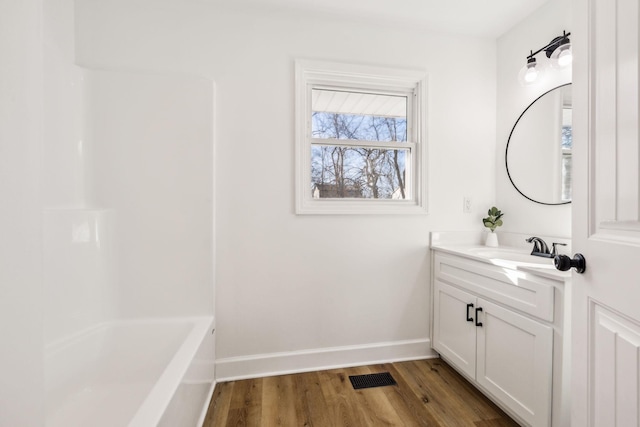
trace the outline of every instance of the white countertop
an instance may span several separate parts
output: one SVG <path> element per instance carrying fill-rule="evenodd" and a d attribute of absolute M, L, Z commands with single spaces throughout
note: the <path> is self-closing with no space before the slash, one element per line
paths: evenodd
<path fill-rule="evenodd" d="M 555 269 L 553 258 L 547 258 L 531 255 L 529 250 L 525 250 L 518 248 L 505 246 L 495 247 L 473 244 L 447 244 L 445 245 L 432 245 L 430 249 L 465 257 L 478 261 L 527 272 L 555 280 L 565 281 L 571 278 L 571 271 L 560 271 Z"/>

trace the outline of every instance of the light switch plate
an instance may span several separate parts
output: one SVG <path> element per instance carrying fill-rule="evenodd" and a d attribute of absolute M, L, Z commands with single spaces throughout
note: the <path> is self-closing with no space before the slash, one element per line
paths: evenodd
<path fill-rule="evenodd" d="M 463 199 L 463 213 L 471 213 L 472 209 L 472 202 L 471 197 L 467 196 L 466 195 Z"/>

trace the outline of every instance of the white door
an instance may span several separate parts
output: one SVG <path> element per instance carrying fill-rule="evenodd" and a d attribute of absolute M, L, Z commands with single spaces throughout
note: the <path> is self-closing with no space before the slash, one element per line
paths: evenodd
<path fill-rule="evenodd" d="M 572 273 L 572 425 L 576 427 L 595 426 L 600 427 L 639 426 L 640 378 L 640 265 L 639 92 L 638 52 L 640 48 L 638 26 L 640 13 L 638 0 L 574 0 L 574 25 L 572 41 L 574 52 L 574 121 L 573 222 L 572 231 L 574 252 L 583 253 L 586 259 L 586 271 L 582 274 Z"/>
<path fill-rule="evenodd" d="M 476 297 L 459 289 L 436 280 L 434 290 L 434 320 L 433 345 L 435 349 L 451 363 L 460 369 L 471 379 L 475 378 L 476 368 L 476 332 L 475 319 Z"/>
<path fill-rule="evenodd" d="M 519 314 L 479 298 L 476 304 L 483 309 L 478 320 L 482 325 L 477 328 L 477 370 L 476 381 L 483 387 L 514 411 L 531 426 L 549 426 L 551 418 L 553 333 L 552 327 Z"/>

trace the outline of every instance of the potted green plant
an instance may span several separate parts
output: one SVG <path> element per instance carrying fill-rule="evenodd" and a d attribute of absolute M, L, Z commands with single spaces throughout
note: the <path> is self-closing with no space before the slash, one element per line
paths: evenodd
<path fill-rule="evenodd" d="M 496 228 L 503 225 L 502 217 L 504 214 L 494 206 L 488 210 L 488 216 L 483 219 L 483 225 L 491 231 L 488 233 L 486 238 L 485 245 L 494 247 L 498 247 L 498 242 L 497 235 L 495 232 Z"/>

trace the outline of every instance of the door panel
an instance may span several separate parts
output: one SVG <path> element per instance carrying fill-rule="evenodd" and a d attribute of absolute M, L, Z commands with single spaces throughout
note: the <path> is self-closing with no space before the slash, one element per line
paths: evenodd
<path fill-rule="evenodd" d="M 474 321 L 467 321 L 467 305 L 472 303 L 476 307 L 476 297 L 459 289 L 436 280 L 434 291 L 434 318 L 433 347 L 437 351 L 471 378 L 475 378 L 476 368 L 476 327 Z M 470 307 L 469 312 L 471 318 L 475 320 L 475 310 Z"/>
<path fill-rule="evenodd" d="M 597 392 L 598 398 L 593 400 L 594 405 L 592 417 L 596 426 L 614 426 L 621 425 L 638 426 L 638 404 L 640 396 L 638 378 L 640 378 L 640 325 L 592 302 L 593 336 L 591 342 L 591 355 L 594 370 L 593 379 L 593 390 Z"/>
<path fill-rule="evenodd" d="M 549 426 L 551 414 L 553 329 L 549 326 L 498 306 L 482 299 L 478 299 L 478 305 L 483 308 L 481 319 L 483 326 L 477 328 L 477 381 L 480 385 L 506 404 L 525 420 L 534 426 Z"/>
<path fill-rule="evenodd" d="M 573 67 L 573 123 L 574 145 L 572 247 L 586 257 L 587 268 L 584 274 L 572 274 L 572 425 L 576 427 L 593 426 L 597 427 L 638 426 L 640 370 L 638 366 L 638 334 L 640 322 L 640 211 L 639 78 L 638 53 L 640 49 L 640 11 L 638 0 L 574 0 L 574 22 L 576 26 L 572 40 L 575 60 Z"/>

